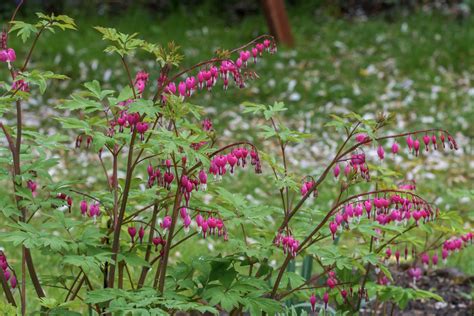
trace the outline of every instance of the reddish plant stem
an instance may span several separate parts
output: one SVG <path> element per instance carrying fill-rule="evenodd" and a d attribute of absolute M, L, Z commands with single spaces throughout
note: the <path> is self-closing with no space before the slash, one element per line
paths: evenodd
<path fill-rule="evenodd" d="M 285 270 L 292 258 L 291 254 L 288 254 L 285 259 L 285 260 L 280 268 L 280 270 L 275 281 L 271 294 L 270 298 L 275 298 L 278 290 L 279 285 L 283 276 Z"/>
<path fill-rule="evenodd" d="M 12 22 L 14 21 L 17 14 L 21 6 L 22 6 L 24 2 L 25 1 L 21 0 L 18 4 L 14 11 L 10 20 L 10 23 L 8 29 L 8 31 L 10 31 L 12 26 L 13 26 L 13 23 L 11 23 Z"/>
<path fill-rule="evenodd" d="M 3 131 L 6 137 L 7 141 L 9 145 L 10 150 L 12 153 L 12 154 L 14 153 L 16 149 L 15 150 L 15 145 L 13 140 L 11 136 L 6 129 L 3 123 L 0 122 L 0 127 Z"/>
<path fill-rule="evenodd" d="M 73 192 L 78 194 L 89 198 L 101 204 L 102 204 L 101 200 L 100 200 L 97 198 L 89 194 L 73 189 L 69 189 L 69 191 Z"/>
<path fill-rule="evenodd" d="M 25 71 L 30 60 L 32 56 L 33 51 L 36 45 L 39 38 L 45 29 L 51 25 L 52 23 L 53 22 L 48 22 L 40 28 L 41 29 L 37 32 L 27 56 L 23 65 L 21 69 L 21 72 Z"/>
<path fill-rule="evenodd" d="M 136 129 L 134 129 L 130 143 L 128 156 L 127 163 L 127 170 L 125 184 L 120 208 L 118 216 L 117 225 L 114 230 L 113 240 L 112 247 L 112 258 L 113 262 L 110 266 L 108 286 L 112 288 L 114 287 L 115 275 L 115 266 L 117 262 L 117 258 L 120 246 L 120 239 L 121 227 L 124 217 L 130 189 L 133 172 L 133 168 L 132 164 L 133 156 L 134 145 L 136 138 L 137 134 Z"/>
<path fill-rule="evenodd" d="M 176 176 L 177 186 L 174 203 L 173 207 L 172 220 L 171 226 L 168 233 L 168 239 L 163 250 L 163 256 L 161 261 L 159 277 L 158 290 L 159 292 L 163 293 L 165 283 L 167 266 L 169 257 L 171 243 L 172 243 L 173 236 L 176 225 L 179 212 L 179 208 L 181 201 L 181 196 L 180 192 L 181 188 L 181 181 L 178 175 L 176 166 L 177 164 L 173 156 L 173 161 L 175 168 L 175 172 Z"/>
<path fill-rule="evenodd" d="M 363 278 L 361 285 L 361 289 L 364 289 L 364 287 L 368 278 L 368 276 L 370 272 L 372 266 L 370 262 L 367 264 L 366 272 Z M 357 302 L 356 309 L 353 311 L 355 312 L 359 311 L 362 299 L 362 295 L 360 296 L 359 297 Z M 369 248 L 369 253 L 372 252 L 373 242 L 374 238 L 372 235 L 371 238 Z"/>
<path fill-rule="evenodd" d="M 149 234 L 148 243 L 145 255 L 145 261 L 149 262 L 151 254 L 153 238 L 154 238 L 154 230 L 155 228 L 157 215 L 159 211 L 158 204 L 159 203 L 155 202 L 153 210 L 153 212 L 151 220 L 151 225 Z M 139 288 L 143 287 L 148 272 L 150 268 L 147 266 L 143 266 L 141 272 L 140 277 L 137 283 L 137 288 Z"/>
<path fill-rule="evenodd" d="M 128 65 L 125 60 L 125 57 L 121 57 L 121 60 L 124 67 L 126 71 L 129 82 L 129 85 L 132 90 L 134 98 L 135 99 L 137 99 L 137 97 L 135 89 L 131 75 Z"/>
<path fill-rule="evenodd" d="M 95 290 L 94 289 L 91 282 L 90 281 L 87 275 L 87 274 L 84 273 L 84 271 L 83 271 L 84 275 L 84 279 L 86 283 L 89 290 L 91 291 Z M 99 315 L 101 314 L 99 305 L 97 304 L 94 305 L 96 310 Z"/>
<path fill-rule="evenodd" d="M 27 266 L 32 282 L 38 297 L 45 297 L 45 295 L 38 278 L 31 254 L 30 250 L 24 246 L 22 246 L 23 250 L 22 263 L 22 300 L 25 304 L 22 304 L 22 312 L 26 314 L 26 282 L 25 278 L 26 272 L 25 265 Z M 21 174 L 20 159 L 22 132 L 22 111 L 20 101 L 16 100 L 17 120 L 17 130 L 15 150 L 12 153 L 14 164 L 14 174 L 13 183 L 15 189 L 16 187 L 15 177 Z M 43 32 L 52 22 L 48 22 L 47 24 L 43 25 L 39 31 L 37 32 L 22 68 L 21 69 L 22 72 L 26 70 L 37 42 Z M 26 221 L 27 217 L 26 208 L 20 207 L 22 214 L 22 221 Z M 16 194 L 16 188 L 15 191 L 15 198 L 18 206 L 22 198 Z M 11 20 L 13 21 L 16 14 L 23 1 L 21 1 L 14 13 Z M 14 80 L 14 72 L 11 70 L 12 77 Z"/>
<path fill-rule="evenodd" d="M 114 197 L 113 218 L 113 229 L 117 229 L 118 223 L 118 201 L 119 203 L 118 196 L 118 158 L 116 153 L 114 153 L 113 156 L 113 168 L 112 181 L 113 181 L 112 185 Z M 109 180 L 108 178 L 107 181 Z"/>
<path fill-rule="evenodd" d="M 103 160 L 101 156 L 101 153 L 98 154 L 98 155 L 101 166 L 105 176 L 107 185 L 110 191 L 114 190 L 112 185 L 106 168 Z M 114 153 L 112 153 L 113 155 L 114 157 Z"/>
<path fill-rule="evenodd" d="M 26 315 L 26 248 L 23 244 L 22 249 L 22 263 L 21 267 L 22 271 L 22 275 L 21 294 L 20 292 L 21 298 L 21 311 L 22 315 Z M 25 221 L 25 218 L 23 218 L 23 221 Z"/>
<path fill-rule="evenodd" d="M 82 286 L 85 281 L 86 277 L 84 274 L 77 284 L 76 288 L 73 290 L 72 286 L 71 289 L 72 291 L 70 296 L 69 298 L 69 301 L 72 301 L 77 297 L 80 290 Z M 82 273 L 82 270 L 81 271 Z"/>
<path fill-rule="evenodd" d="M 82 275 L 82 270 L 81 270 L 76 277 L 73 282 L 70 288 L 69 289 L 64 301 L 65 302 L 67 302 L 69 298 L 70 294 L 71 296 L 72 291 L 76 284 L 79 280 L 79 279 Z"/>
<path fill-rule="evenodd" d="M 135 289 L 132 278 L 130 271 L 127 264 L 125 262 L 125 269 L 127 273 L 128 278 L 130 283 L 130 285 L 132 289 L 132 291 L 135 290 Z"/>
<path fill-rule="evenodd" d="M 276 134 L 282 155 L 282 159 L 284 168 L 284 176 L 287 177 L 288 173 L 288 169 L 287 162 L 286 158 L 285 145 L 281 139 L 278 128 L 273 118 L 270 118 L 271 123 L 274 130 Z M 284 187 L 286 188 L 281 188 L 280 191 L 282 199 L 284 214 L 285 217 L 289 211 L 290 212 L 289 191 L 288 185 Z M 285 200 L 284 196 L 286 196 L 286 203 L 285 205 Z M 285 191 L 285 195 L 283 195 L 283 191 Z"/>
<path fill-rule="evenodd" d="M 123 289 L 123 279 L 124 263 L 125 265 L 124 261 L 120 261 L 118 264 L 118 287 L 119 289 Z"/>

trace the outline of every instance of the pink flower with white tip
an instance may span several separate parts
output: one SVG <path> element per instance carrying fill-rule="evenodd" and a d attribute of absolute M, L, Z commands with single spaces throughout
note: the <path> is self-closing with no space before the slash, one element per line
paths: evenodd
<path fill-rule="evenodd" d="M 90 205 L 89 212 L 89 217 L 92 217 L 94 223 L 96 222 L 96 218 L 100 215 L 100 208 L 99 203 L 94 203 Z"/>
<path fill-rule="evenodd" d="M 392 145 L 391 150 L 392 154 L 397 154 L 399 150 L 399 146 L 397 142 L 394 142 Z"/>
<path fill-rule="evenodd" d="M 160 226 L 164 231 L 165 234 L 171 226 L 172 222 L 172 220 L 171 216 L 165 216 L 160 224 Z"/>
<path fill-rule="evenodd" d="M 414 284 L 416 285 L 416 281 L 418 281 L 422 276 L 422 270 L 420 268 L 416 267 L 411 267 L 413 268 L 408 269 L 408 274 L 412 279 Z"/>
<path fill-rule="evenodd" d="M 421 261 L 425 269 L 428 269 L 429 265 L 430 259 L 429 255 L 427 253 L 423 253 L 422 255 L 421 253 Z"/>
<path fill-rule="evenodd" d="M 333 170 L 334 177 L 337 178 L 338 178 L 338 177 L 340 173 L 340 168 L 339 164 L 336 164 L 336 165 Z"/>
<path fill-rule="evenodd" d="M 338 229 L 338 224 L 335 222 L 330 222 L 329 224 L 329 228 L 332 235 L 332 239 L 334 240 L 335 239 L 335 235 Z"/>
<path fill-rule="evenodd" d="M 142 94 L 146 86 L 149 76 L 149 74 L 143 71 L 141 71 L 136 74 L 135 83 L 135 87 L 138 93 L 141 94 Z"/>
<path fill-rule="evenodd" d="M 88 205 L 87 201 L 84 200 L 80 202 L 80 208 L 81 214 L 82 216 L 86 216 L 88 211 Z"/>
<path fill-rule="evenodd" d="M 140 134 L 140 138 L 143 142 L 144 138 L 144 134 L 148 129 L 149 128 L 148 123 L 144 122 L 138 122 L 136 125 L 137 132 Z"/>
<path fill-rule="evenodd" d="M 384 158 L 385 152 L 382 146 L 380 145 L 379 145 L 377 150 L 377 154 L 380 159 L 383 160 Z"/>
<path fill-rule="evenodd" d="M 7 49 L 0 50 L 0 62 L 5 62 L 10 63 L 15 61 L 16 59 L 16 55 L 15 50 L 11 48 L 7 48 Z"/>

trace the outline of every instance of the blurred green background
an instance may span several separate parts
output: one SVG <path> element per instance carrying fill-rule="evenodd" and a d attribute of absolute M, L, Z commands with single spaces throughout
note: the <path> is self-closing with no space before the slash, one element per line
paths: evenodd
<path fill-rule="evenodd" d="M 354 111 L 366 117 L 372 117 L 381 112 L 396 113 L 395 123 L 388 131 L 396 132 L 437 127 L 449 129 L 455 136 L 461 148 L 455 153 L 433 153 L 420 158 L 408 157 L 398 160 L 386 159 L 393 169 L 407 173 L 407 178 L 416 180 L 420 193 L 439 204 L 441 209 L 459 212 L 468 228 L 474 221 L 473 203 L 474 163 L 473 143 L 474 131 L 474 18 L 473 1 L 313 1 L 293 0 L 286 3 L 291 26 L 296 45 L 292 48 L 281 46 L 276 55 L 263 57 L 255 68 L 260 77 L 241 90 L 231 87 L 227 92 L 216 88 L 210 93 L 201 91 L 191 101 L 205 107 L 223 141 L 233 139 L 247 139 L 261 144 L 271 153 L 273 145 L 256 136 L 258 119 L 242 113 L 241 102 L 248 101 L 269 104 L 280 100 L 289 108 L 284 121 L 294 128 L 314 135 L 310 142 L 289 148 L 291 168 L 301 174 L 316 174 L 325 164 L 340 136 L 323 126 L 331 114 L 342 114 Z M 17 19 L 32 20 L 36 11 L 63 13 L 72 16 L 78 25 L 78 31 L 44 35 L 32 60 L 32 66 L 65 74 L 72 80 L 52 84 L 45 95 L 36 97 L 28 104 L 27 125 L 40 127 L 45 133 L 56 128 L 51 116 L 56 115 L 53 105 L 59 102 L 87 81 L 98 79 L 106 87 L 120 88 L 128 84 L 118 58 L 103 53 L 105 44 L 92 26 L 114 27 L 125 33 L 137 32 L 146 40 L 163 44 L 173 40 L 180 46 L 185 57 L 183 67 L 211 58 L 217 48 L 233 49 L 269 31 L 258 1 L 28 1 Z M 232 179 L 226 178 L 221 186 L 248 196 L 249 200 L 266 203 L 278 193 L 266 179 L 242 172 Z M 474 253 L 472 246 L 469 251 L 451 257 L 450 264 L 458 267 L 468 274 L 474 274 Z M 146 70 L 155 81 L 160 68 L 147 56 L 138 55 L 130 62 L 134 71 Z M 0 3 L 0 12 L 5 22 L 15 4 L 13 0 Z M 10 44 L 21 58 L 29 47 L 12 38 Z M 330 194 L 321 197 L 321 205 L 328 205 Z M 99 166 L 90 165 L 87 172 Z M 71 134 L 71 147 L 75 138 Z"/>

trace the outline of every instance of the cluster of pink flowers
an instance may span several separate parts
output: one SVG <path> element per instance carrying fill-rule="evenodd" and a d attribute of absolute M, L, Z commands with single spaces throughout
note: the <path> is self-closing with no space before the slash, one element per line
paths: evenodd
<path fill-rule="evenodd" d="M 160 250 L 161 255 L 163 251 L 163 248 L 166 244 L 166 240 L 160 236 L 155 236 L 157 237 L 153 237 L 152 242 L 155 247 L 155 251 L 159 250 L 158 249 L 158 246 L 161 245 L 162 247 L 161 252 Z"/>
<path fill-rule="evenodd" d="M 390 285 L 390 283 L 391 283 L 389 278 L 383 273 L 379 273 L 377 276 L 377 283 L 380 285 L 385 285 L 383 286 Z"/>
<path fill-rule="evenodd" d="M 296 257 L 298 249 L 299 249 L 300 242 L 294 237 L 290 234 L 288 233 L 285 235 L 278 233 L 274 240 L 274 244 L 278 247 L 282 247 L 284 254 L 289 254 L 293 257 Z"/>
<path fill-rule="evenodd" d="M 14 80 L 12 86 L 12 90 L 17 90 L 25 92 L 29 92 L 29 86 L 27 82 L 26 82 L 22 79 L 17 79 L 19 80 Z"/>
<path fill-rule="evenodd" d="M 353 172 L 356 174 L 360 173 L 360 176 L 364 179 L 368 181 L 370 180 L 370 174 L 368 166 L 366 162 L 366 158 L 365 153 L 361 152 L 362 153 L 354 153 L 346 164 L 344 170 L 344 176 L 349 177 Z M 336 164 L 333 170 L 334 177 L 337 178 L 339 177 L 341 169 L 339 165 L 340 164 Z"/>
<path fill-rule="evenodd" d="M 169 190 L 173 181 L 175 176 L 171 169 L 172 164 L 170 159 L 165 161 L 165 168 L 163 172 L 159 167 L 154 168 L 151 164 L 147 167 L 148 179 L 148 187 L 152 187 L 155 183 L 156 184 L 163 187 Z"/>
<path fill-rule="evenodd" d="M 115 128 L 117 125 L 119 128 L 119 132 L 123 132 L 125 128 L 129 128 L 131 133 L 136 129 L 137 133 L 139 133 L 142 141 L 144 140 L 144 133 L 148 130 L 149 126 L 147 122 L 141 121 L 141 117 L 138 112 L 130 113 L 126 110 L 120 111 L 117 119 L 110 122 L 110 127 L 108 131 L 108 136 L 112 136 L 116 133 Z"/>
<path fill-rule="evenodd" d="M 392 255 L 392 249 L 388 247 L 386 250 L 384 260 L 387 261 L 391 259 Z M 396 260 L 398 266 L 400 262 L 400 258 L 401 254 L 399 249 L 397 249 L 393 255 Z M 407 246 L 405 246 L 404 251 L 404 259 L 408 261 L 408 255 L 409 251 Z M 423 263 L 428 262 L 429 262 L 429 258 L 426 254 L 422 254 L 421 258 Z M 435 253 L 432 259 L 433 265 L 437 265 L 438 261 L 438 257 Z M 417 252 L 414 246 L 411 251 L 411 255 L 414 259 L 417 255 Z"/>
<path fill-rule="evenodd" d="M 410 152 L 418 156 L 420 152 L 420 142 L 417 138 L 413 139 L 410 134 L 406 140 L 406 142 Z M 438 149 L 437 137 L 433 134 L 430 138 L 430 136 L 426 134 L 421 138 L 425 146 L 425 151 L 429 151 L 430 147 L 432 146 L 434 150 Z M 450 149 L 458 149 L 457 144 L 452 136 L 448 134 L 447 136 L 443 133 L 441 133 L 440 138 L 441 143 L 444 149 L 445 148 L 446 138 Z"/>
<path fill-rule="evenodd" d="M 125 128 L 129 128 L 131 133 L 136 129 L 137 133 L 139 134 L 142 141 L 144 140 L 144 135 L 149 128 L 149 123 L 142 121 L 142 118 L 138 112 L 130 113 L 128 112 L 127 108 L 130 104 L 134 102 L 133 98 L 119 103 L 126 109 L 119 111 L 116 119 L 110 121 L 110 126 L 107 133 L 108 136 L 113 136 L 116 132 L 115 126 L 118 126 L 118 132 L 123 133 Z M 136 97 L 141 97 L 142 93 L 143 93 L 149 78 L 149 74 L 143 71 L 137 73 L 134 84 L 135 88 L 139 95 Z"/>
<path fill-rule="evenodd" d="M 187 233 L 192 222 L 191 216 L 190 216 L 186 207 L 181 207 L 180 210 L 180 215 L 182 222 L 184 230 Z"/>
<path fill-rule="evenodd" d="M 317 299 L 315 294 L 313 293 L 310 298 L 310 303 L 312 312 L 314 313 L 315 311 L 316 303 Z M 329 293 L 327 292 L 325 292 L 322 299 L 325 305 L 325 309 L 327 309 L 327 306 L 329 302 Z"/>
<path fill-rule="evenodd" d="M 417 135 L 417 133 L 414 133 L 407 136 L 406 143 L 410 152 L 418 156 L 420 152 L 421 142 L 416 138 L 411 137 Z M 433 134 L 431 136 L 426 134 L 421 138 L 425 148 L 425 151 L 429 151 L 431 149 L 436 150 L 439 148 L 437 135 Z M 446 133 L 442 132 L 439 137 L 441 144 L 444 149 L 447 142 L 450 149 L 458 149 L 457 143 L 452 136 Z M 362 143 L 370 143 L 370 137 L 365 134 L 358 134 L 355 138 L 357 142 Z M 383 160 L 385 156 L 385 151 L 382 145 L 380 143 L 377 149 L 377 154 L 380 159 Z M 397 154 L 399 151 L 399 144 L 396 142 L 394 142 L 391 147 L 392 154 Z"/>
<path fill-rule="evenodd" d="M 447 259 L 451 252 L 459 251 L 473 243 L 474 235 L 471 231 L 459 237 L 453 237 L 445 241 L 442 246 L 441 256 L 443 260 L 444 264 L 446 264 Z M 426 252 L 421 253 L 419 258 L 425 270 L 429 268 L 430 263 L 434 266 L 438 266 L 439 259 L 438 252 L 436 251 L 431 255 Z M 414 266 L 407 270 L 408 274 L 415 284 L 420 279 L 423 274 L 423 270 L 419 267 Z M 389 260 L 392 255 L 392 250 L 389 248 L 387 248 L 385 254 L 385 260 Z M 394 256 L 398 266 L 400 259 L 400 250 L 396 249 Z M 405 260 L 408 260 L 408 248 L 405 246 L 404 255 Z M 417 258 L 416 249 L 412 248 L 412 258 Z"/>
<path fill-rule="evenodd" d="M 191 194 L 193 190 L 197 190 L 200 186 L 199 180 L 197 179 L 191 179 L 187 177 L 189 176 L 183 175 L 181 177 L 181 182 L 180 189 L 181 187 L 181 192 L 185 199 L 185 205 L 189 207 L 189 203 L 191 196 Z"/>
<path fill-rule="evenodd" d="M 211 215 L 205 218 L 200 214 L 198 214 L 195 220 L 198 227 L 198 232 L 200 232 L 205 239 L 208 234 L 215 235 L 219 236 L 219 237 L 223 236 L 224 240 L 227 241 L 228 239 L 228 235 L 223 220 L 219 218 L 214 217 Z"/>
<path fill-rule="evenodd" d="M 369 199 L 362 202 L 347 204 L 344 208 L 340 208 L 338 212 L 334 215 L 334 220 L 329 223 L 329 229 L 334 239 L 337 229 L 342 230 L 343 226 L 347 227 L 352 223 L 354 219 L 359 222 L 365 210 L 367 217 L 372 219 L 383 225 L 391 223 L 407 225 L 412 217 L 417 225 L 421 218 L 425 222 L 434 219 L 435 215 L 430 206 L 424 202 L 414 197 L 410 198 L 404 198 L 397 194 L 387 198 L 380 198 L 376 197 L 372 200 Z M 372 211 L 374 205 L 374 211 Z"/>
<path fill-rule="evenodd" d="M 168 231 L 172 224 L 172 220 L 171 216 L 165 216 L 160 222 L 160 226 L 164 231 L 165 234 Z"/>
<path fill-rule="evenodd" d="M 398 185 L 398 188 L 401 190 L 411 191 L 415 191 L 416 189 L 416 184 L 414 181 L 411 183 L 402 184 Z"/>
<path fill-rule="evenodd" d="M 241 166 L 243 169 L 247 163 L 247 159 L 249 155 L 248 149 L 244 147 L 239 147 L 232 150 L 229 154 L 225 155 L 218 155 L 213 158 L 210 165 L 209 172 L 211 174 L 213 174 L 216 179 L 221 179 L 223 175 L 225 175 L 227 171 L 227 165 L 230 169 L 230 173 L 234 175 L 235 166 Z M 261 167 L 259 156 L 256 150 L 252 149 L 250 152 L 250 159 L 251 165 L 255 166 L 255 172 L 258 174 L 262 172 Z"/>
<path fill-rule="evenodd" d="M 183 99 L 192 96 L 197 89 L 206 89 L 209 91 L 217 84 L 219 77 L 223 80 L 223 87 L 226 91 L 229 85 L 229 79 L 232 78 L 236 86 L 240 88 L 244 88 L 246 79 L 257 77 L 254 73 L 242 71 L 248 66 L 248 61 L 252 56 L 255 64 L 257 61 L 257 57 L 262 55 L 265 50 L 273 54 L 276 50 L 276 46 L 274 42 L 267 39 L 261 43 L 257 43 L 251 50 L 244 50 L 240 51 L 239 56 L 235 61 L 229 59 L 221 61 L 220 66 L 212 65 L 203 69 L 199 70 L 196 76 L 190 76 L 176 84 L 175 82 L 169 82 L 163 90 L 162 102 L 166 102 L 167 96 L 171 94 L 180 96 Z M 159 78 L 158 85 L 161 86 L 166 82 L 166 78 Z"/>
<path fill-rule="evenodd" d="M 150 164 L 147 168 L 148 178 L 147 184 L 150 188 L 156 184 L 165 188 L 169 190 L 171 187 L 171 185 L 175 178 L 175 176 L 171 169 L 172 165 L 171 160 L 165 160 L 165 166 L 164 170 L 161 170 L 160 167 L 154 167 Z M 192 191 L 200 189 L 205 191 L 207 187 L 207 173 L 202 169 L 199 173 L 197 178 L 191 178 L 190 176 L 184 175 L 181 176 L 180 183 L 181 192 L 185 198 L 186 206 L 188 206 Z M 186 165 L 186 157 L 182 157 L 183 167 L 187 166 Z"/>
<path fill-rule="evenodd" d="M 17 285 L 17 280 L 15 276 L 11 271 L 8 264 L 7 259 L 4 253 L 5 252 L 0 251 L 0 266 L 2 270 L 0 273 L 3 273 L 5 279 L 10 282 L 10 285 L 12 289 L 15 289 Z"/>
<path fill-rule="evenodd" d="M 73 202 L 72 197 L 67 195 L 63 193 L 58 193 L 56 197 L 57 198 L 61 200 L 67 201 L 66 202 L 66 203 L 68 207 L 70 213 L 71 211 L 72 206 Z"/>
<path fill-rule="evenodd" d="M 213 128 L 213 124 L 211 120 L 207 118 L 203 120 L 201 124 L 202 125 L 202 129 L 205 131 L 211 131 Z"/>
<path fill-rule="evenodd" d="M 328 274 L 328 278 L 327 279 L 326 284 L 329 288 L 330 289 L 334 289 L 338 283 L 338 281 L 336 275 L 334 271 L 330 271 Z"/>
<path fill-rule="evenodd" d="M 307 180 L 305 179 L 302 184 L 300 191 L 302 196 L 305 196 L 315 185 L 316 184 L 314 180 L 312 179 Z M 317 190 L 314 190 L 313 193 L 313 197 L 316 197 L 318 193 Z"/>
<path fill-rule="evenodd" d="M 203 217 L 199 211 L 199 212 L 195 219 L 197 230 L 205 239 L 210 233 L 212 235 L 223 236 L 225 241 L 229 240 L 226 228 L 223 220 L 214 216 L 210 215 L 206 218 Z M 183 226 L 185 232 L 188 232 L 192 222 L 192 219 L 188 212 L 187 206 L 180 207 L 179 213 Z M 163 230 L 163 234 L 167 233 L 172 224 L 172 216 L 165 216 L 160 222 L 160 226 Z"/>
<path fill-rule="evenodd" d="M 144 71 L 137 72 L 134 84 L 136 91 L 141 95 L 145 89 L 147 83 L 149 78 L 149 74 Z"/>
<path fill-rule="evenodd" d="M 422 253 L 420 257 L 421 259 L 421 261 L 425 269 L 428 269 L 430 262 L 430 255 L 427 253 Z M 438 254 L 436 253 L 434 253 L 431 258 L 431 261 L 434 266 L 437 266 L 439 259 Z"/>
<path fill-rule="evenodd" d="M 80 148 L 83 141 L 83 135 L 82 135 L 78 135 L 75 142 L 75 148 Z M 86 148 L 89 149 L 91 144 L 92 144 L 93 139 L 92 136 L 89 135 L 84 135 L 85 136 L 86 136 Z"/>
<path fill-rule="evenodd" d="M 469 232 L 459 237 L 453 237 L 447 240 L 443 243 L 442 250 L 442 258 L 444 263 L 446 263 L 448 257 L 452 252 L 456 252 L 461 250 L 465 247 L 473 244 L 474 234 L 473 232 Z"/>
<path fill-rule="evenodd" d="M 10 48 L 5 48 L 7 49 L 1 49 L 0 52 L 0 62 L 14 62 L 16 59 L 16 54 L 14 49 Z"/>
<path fill-rule="evenodd" d="M 422 278 L 423 273 L 422 269 L 418 267 L 410 267 L 412 268 L 408 269 L 408 274 L 412 279 L 414 284 L 416 284 L 416 280 L 417 281 Z"/>
<path fill-rule="evenodd" d="M 8 48 L 7 41 L 8 36 L 6 31 L 2 31 L 0 37 L 0 62 L 14 62 L 16 59 L 16 54 L 14 49 L 10 48 Z"/>
<path fill-rule="evenodd" d="M 13 79 L 13 83 L 11 88 L 14 92 L 18 91 L 29 92 L 29 86 L 27 82 L 25 80 L 21 79 L 17 79 L 18 74 L 17 70 L 12 72 Z M 13 62 L 16 58 L 15 52 L 13 49 L 9 48 L 10 49 L 6 49 L 0 50 L 0 62 L 9 62 L 7 63 Z"/>
<path fill-rule="evenodd" d="M 91 203 L 93 204 L 88 205 L 87 201 L 83 200 L 80 203 L 80 208 L 81 214 L 83 217 L 88 216 L 93 219 L 95 223 L 97 217 L 99 217 L 101 213 L 100 210 L 100 204 L 97 202 Z"/>
<path fill-rule="evenodd" d="M 336 275 L 334 271 L 328 271 L 328 278 L 326 282 L 327 288 L 325 292 L 322 297 L 322 301 L 325 305 L 325 309 L 327 309 L 330 297 L 329 294 L 329 290 L 336 288 L 339 284 Z M 358 288 L 357 294 L 359 298 L 365 298 L 366 301 L 368 301 L 368 291 L 363 288 Z M 310 301 L 311 308 L 312 312 L 315 312 L 315 307 L 317 300 L 317 296 L 313 293 L 310 297 L 309 301 Z M 344 302 L 346 302 L 347 298 L 349 294 L 347 290 L 342 287 L 339 291 Z M 352 287 L 350 287 L 350 296 L 353 297 L 354 295 L 354 291 Z"/>
<path fill-rule="evenodd" d="M 132 245 L 134 242 L 135 244 L 135 237 L 137 234 L 137 230 L 135 226 L 131 226 L 129 227 L 128 228 L 128 233 L 131 238 Z M 138 228 L 138 237 L 140 244 L 144 241 L 143 240 L 145 233 L 143 226 L 140 226 L 139 230 Z"/>

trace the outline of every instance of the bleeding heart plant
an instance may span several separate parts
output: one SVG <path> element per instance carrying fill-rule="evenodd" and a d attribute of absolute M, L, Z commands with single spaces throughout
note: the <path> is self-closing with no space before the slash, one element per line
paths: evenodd
<path fill-rule="evenodd" d="M 85 89 L 74 93 L 56 108 L 65 114 L 55 118 L 64 129 L 52 137 L 25 130 L 23 116 L 28 100 L 36 91 L 45 92 L 47 79 L 68 79 L 49 71 L 27 70 L 36 44 L 43 32 L 76 28 L 70 17 L 38 14 L 39 20 L 35 25 L 17 21 L 14 14 L 8 28 L 1 35 L 0 60 L 8 68 L 11 84 L 0 97 L 2 120 L 0 124 L 9 150 L 2 150 L 2 181 L 12 185 L 11 198 L 2 199 L 6 224 L 1 237 L 2 242 L 21 247 L 21 255 L 10 248 L 0 253 L 0 280 L 7 302 L 25 314 L 37 309 L 26 296 L 38 296 L 42 312 L 88 311 L 98 314 L 130 313 L 169 314 L 182 311 L 272 314 L 285 311 L 284 299 L 292 298 L 309 301 L 307 310 L 315 312 L 316 308 L 355 312 L 371 298 L 398 302 L 401 290 L 394 284 L 389 267 L 402 261 L 411 267 L 406 271 L 414 284 L 428 268 L 438 265 L 439 247 L 443 261 L 451 254 L 472 244 L 473 233 L 453 229 L 453 236 L 430 236 L 424 245 L 413 241 L 412 232 L 434 230 L 445 221 L 452 220 L 453 214 L 444 212 L 416 192 L 414 182 L 395 183 L 381 178 L 385 169 L 378 166 L 403 153 L 402 138 L 406 138 L 407 154 L 428 155 L 437 150 L 459 149 L 449 131 L 435 128 L 387 135 L 381 133 L 391 121 L 391 116 L 380 115 L 375 119 L 366 119 L 354 113 L 335 118 L 325 126 L 340 132 L 344 139 L 321 171 L 307 175 L 288 159 L 288 148 L 313 136 L 288 128 L 281 118 L 286 108 L 280 101 L 270 106 L 248 102 L 242 104 L 244 111 L 264 118 L 260 123 L 264 139 L 275 140 L 279 152 L 270 154 L 249 140 L 230 142 L 219 134 L 210 118 L 203 117 L 204 108 L 190 103 L 195 94 L 212 94 L 214 89 L 244 88 L 259 75 L 253 69 L 265 55 L 276 53 L 276 43 L 271 36 L 260 36 L 237 49 L 217 51 L 215 57 L 182 70 L 178 68 L 183 58 L 174 42 L 164 47 L 107 27 L 95 28 L 109 44 L 105 51 L 121 61 L 127 85 L 117 90 L 104 89 L 98 80 L 84 83 Z M 237 181 L 263 181 L 262 185 L 274 187 L 265 203 L 253 203 L 242 194 L 228 192 Z M 16 31 L 25 44 L 33 34 L 31 48 L 21 64 L 7 37 Z M 129 65 L 140 52 L 150 54 L 155 62 L 154 67 L 133 74 Z M 320 272 L 302 277 L 294 273 L 294 262 L 301 260 L 320 264 Z M 76 166 L 63 167 L 65 152 L 74 153 Z M 330 207 L 320 202 L 322 192 L 336 195 Z M 413 289 L 410 298 L 438 296 Z M 40 269 L 37 261 L 54 261 L 55 268 Z M 82 165 L 99 166 L 93 175 L 83 173 Z M 10 251 L 19 257 L 11 259 Z M 420 150 L 420 138 L 425 150 Z"/>

